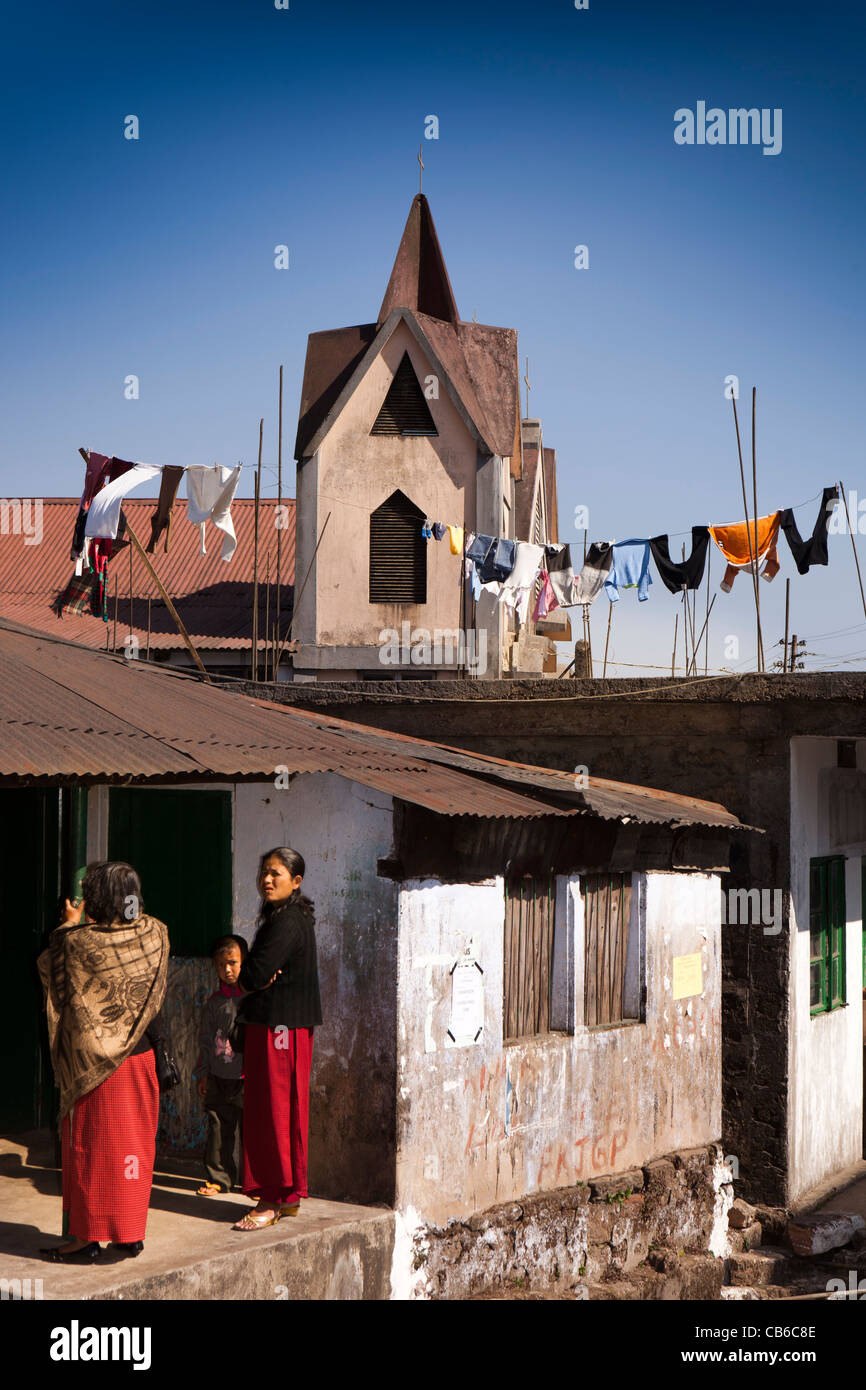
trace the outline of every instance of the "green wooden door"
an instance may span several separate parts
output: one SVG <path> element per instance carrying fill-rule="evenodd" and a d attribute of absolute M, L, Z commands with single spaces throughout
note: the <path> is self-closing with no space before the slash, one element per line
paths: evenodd
<path fill-rule="evenodd" d="M 109 806 L 109 860 L 129 862 L 141 877 L 144 910 L 168 925 L 172 956 L 208 957 L 213 939 L 232 930 L 232 833 L 230 792 L 177 789 L 111 788 Z"/>

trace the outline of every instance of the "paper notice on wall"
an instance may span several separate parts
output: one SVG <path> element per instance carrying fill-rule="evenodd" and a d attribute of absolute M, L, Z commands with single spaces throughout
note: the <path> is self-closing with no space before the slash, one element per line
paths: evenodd
<path fill-rule="evenodd" d="M 673 958 L 673 999 L 678 999 L 702 995 L 703 989 L 702 962 L 701 951 L 693 954 Z"/>
<path fill-rule="evenodd" d="M 451 977 L 452 983 L 451 1012 L 447 1038 L 451 1045 L 469 1045 L 479 1042 L 483 1031 L 484 1017 L 483 972 L 477 960 L 471 956 L 461 958 L 453 968 Z"/>

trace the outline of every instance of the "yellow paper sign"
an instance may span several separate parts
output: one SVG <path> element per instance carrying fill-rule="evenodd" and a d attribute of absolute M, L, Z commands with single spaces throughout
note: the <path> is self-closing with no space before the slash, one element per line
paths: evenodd
<path fill-rule="evenodd" d="M 693 954 L 673 958 L 673 998 L 678 999 L 701 995 L 703 991 L 702 964 L 702 954 L 698 952 Z"/>

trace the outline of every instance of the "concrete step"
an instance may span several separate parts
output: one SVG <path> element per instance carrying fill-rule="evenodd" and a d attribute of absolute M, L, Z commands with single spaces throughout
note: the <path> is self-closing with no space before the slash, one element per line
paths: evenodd
<path fill-rule="evenodd" d="M 212 1300 L 389 1300 L 395 1221 L 393 1210 L 312 1199 L 302 1202 L 299 1215 L 257 1232 L 234 1232 L 231 1224 L 252 1208 L 250 1200 L 236 1193 L 201 1199 L 195 1192 L 202 1179 L 161 1172 L 155 1173 L 144 1250 L 137 1258 L 118 1259 L 106 1246 L 100 1259 L 87 1267 L 48 1263 L 38 1255 L 39 1247 L 59 1244 L 61 1221 L 60 1174 L 52 1164 L 14 1141 L 0 1141 L 0 1207 L 3 1211 L 4 1241 L 1 1275 L 13 1290 L 18 1279 L 33 1297 L 49 1300 L 179 1299 Z"/>

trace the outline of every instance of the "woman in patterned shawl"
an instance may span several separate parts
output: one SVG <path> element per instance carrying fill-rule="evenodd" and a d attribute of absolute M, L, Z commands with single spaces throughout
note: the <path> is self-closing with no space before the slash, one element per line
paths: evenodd
<path fill-rule="evenodd" d="M 126 863 L 98 863 L 88 866 L 83 882 L 83 912 L 67 901 L 63 924 L 54 931 L 37 964 L 45 991 L 51 1058 L 60 1095 L 62 1130 L 63 1206 L 70 1240 L 43 1253 L 53 1261 L 85 1263 L 100 1255 L 100 1241 L 109 1241 L 127 1255 L 139 1254 L 143 1244 L 152 1182 L 160 1094 L 151 1039 L 160 1036 L 158 1015 L 165 995 L 169 950 L 168 931 L 163 923 L 142 913 L 140 880 L 135 870 Z"/>

